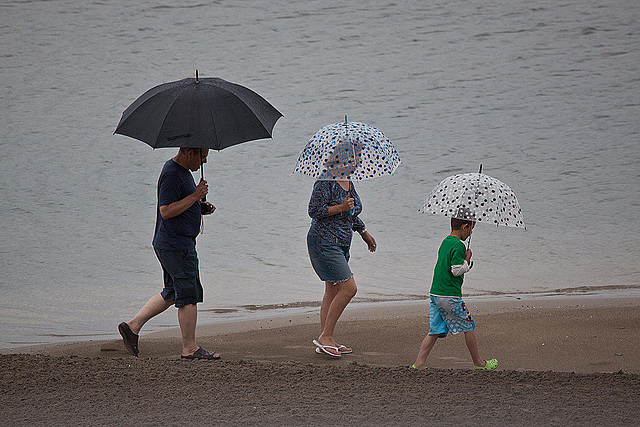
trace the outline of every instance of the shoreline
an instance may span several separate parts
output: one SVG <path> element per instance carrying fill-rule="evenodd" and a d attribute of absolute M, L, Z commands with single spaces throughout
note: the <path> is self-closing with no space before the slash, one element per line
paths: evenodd
<path fill-rule="evenodd" d="M 578 296 L 514 296 L 508 299 L 501 297 L 467 297 L 465 301 L 478 326 L 477 333 L 481 352 L 501 360 L 500 368 L 518 370 L 548 370 L 585 373 L 621 371 L 640 374 L 640 354 L 631 348 L 640 348 L 640 299 L 620 296 L 582 295 Z M 359 303 L 348 306 L 338 325 L 336 338 L 361 351 L 340 360 L 328 360 L 315 354 L 311 341 L 318 334 L 319 314 L 317 309 L 300 313 L 285 313 L 248 320 L 223 322 L 199 325 L 197 331 L 198 342 L 203 346 L 221 352 L 224 360 L 238 361 L 247 360 L 278 362 L 330 363 L 341 364 L 354 362 L 386 366 L 410 366 L 420 343 L 428 330 L 428 301 L 404 301 L 389 303 Z M 11 354 L 42 355 L 66 357 L 129 358 L 119 337 L 114 339 L 60 343 L 5 349 L 0 357 Z M 179 359 L 180 335 L 178 327 L 140 335 L 140 359 Z M 440 340 L 428 362 L 432 368 L 469 369 L 468 354 L 460 335 Z M 548 360 L 541 359 L 537 354 L 548 354 Z"/>
<path fill-rule="evenodd" d="M 536 309 L 571 308 L 640 307 L 640 288 L 636 299 L 626 294 L 616 295 L 609 292 L 605 295 L 597 293 L 577 295 L 566 294 L 560 295 L 546 293 L 536 294 L 489 295 L 462 297 L 473 315 L 484 315 L 515 311 Z M 267 312 L 253 319 L 230 319 L 198 324 L 198 334 L 206 336 L 246 332 L 297 325 L 319 323 L 319 306 L 294 309 L 283 309 L 281 313 Z M 427 299 L 421 300 L 404 300 L 350 303 L 341 317 L 339 321 L 380 320 L 396 317 L 423 316 L 428 320 L 429 303 Z M 169 328 L 142 334 L 141 336 L 158 339 L 179 337 L 179 328 Z"/>
<path fill-rule="evenodd" d="M 302 302 L 203 309 L 199 310 L 198 328 L 219 328 L 223 331 L 240 331 L 249 330 L 252 324 L 259 329 L 272 319 L 277 322 L 279 317 L 288 316 L 303 321 L 306 316 L 318 312 L 320 305 L 319 300 Z M 536 292 L 471 294 L 462 297 L 468 304 L 479 301 L 483 307 L 490 301 L 494 301 L 497 309 L 503 302 L 506 307 L 516 307 L 518 302 L 549 300 L 554 301 L 561 301 L 568 298 L 589 300 L 588 306 L 598 306 L 598 304 L 610 304 L 609 300 L 627 299 L 640 301 L 640 286 L 632 285 L 611 285 L 594 287 L 578 287 Z M 59 333 L 52 335 L 47 335 L 47 339 L 40 342 L 5 342 L 0 345 L 0 354 L 8 354 L 21 351 L 28 352 L 52 346 L 118 339 L 118 335 L 115 327 L 110 331 L 81 334 L 69 334 Z M 388 298 L 356 297 L 347 308 L 344 315 L 348 316 L 350 311 L 354 309 L 379 310 L 388 311 L 397 306 L 428 304 L 428 296 L 403 295 L 407 298 Z M 168 325 L 149 323 L 140 336 L 166 335 L 170 336 L 179 329 L 176 318 L 175 323 Z M 592 299 L 600 301 L 594 305 Z M 208 317 L 212 312 L 216 318 Z"/>
<path fill-rule="evenodd" d="M 538 304 L 545 307 L 550 307 L 567 299 L 582 301 L 576 304 L 591 307 L 597 307 L 601 305 L 624 304 L 621 300 L 640 301 L 640 286 L 630 285 L 621 286 L 613 285 L 594 287 L 577 287 L 538 292 L 487 294 L 473 294 L 462 297 L 470 308 L 475 301 L 481 308 L 495 306 L 494 312 L 507 308 L 518 309 L 520 303 Z M 285 317 L 304 322 L 307 317 L 318 313 L 320 305 L 318 301 L 305 302 L 204 309 L 199 311 L 198 334 L 202 328 L 206 333 L 226 333 L 260 329 L 270 324 L 280 324 L 278 319 Z M 54 336 L 59 339 L 38 343 L 18 342 L 0 344 L 0 355 L 21 352 L 29 353 L 50 347 L 78 344 L 115 339 L 119 339 L 115 326 L 112 332 L 98 332 L 94 334 L 76 335 L 59 334 Z M 428 305 L 428 294 L 420 298 L 401 299 L 387 298 L 363 298 L 352 301 L 345 311 L 341 320 L 346 320 L 352 311 L 381 311 L 383 316 L 395 307 L 412 306 Z M 178 336 L 179 328 L 177 324 L 166 326 L 148 324 L 147 331 L 143 330 L 141 336 L 148 337 Z M 215 313 L 217 318 L 207 318 L 207 313 Z"/>

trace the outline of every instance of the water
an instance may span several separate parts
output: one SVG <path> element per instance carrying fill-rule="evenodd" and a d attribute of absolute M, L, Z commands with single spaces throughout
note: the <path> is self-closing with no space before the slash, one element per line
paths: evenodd
<path fill-rule="evenodd" d="M 362 300 L 413 299 L 427 294 L 437 247 L 448 231 L 448 219 L 417 213 L 429 192 L 441 180 L 454 173 L 475 172 L 482 162 L 485 173 L 505 182 L 518 194 L 528 231 L 479 225 L 473 239 L 475 266 L 464 282 L 467 294 L 480 295 L 528 292 L 554 292 L 568 288 L 640 287 L 640 250 L 638 245 L 640 92 L 640 5 L 626 0 L 489 1 L 391 2 L 255 1 L 89 2 L 61 1 L 3 1 L 0 5 L 1 152 L 0 165 L 0 317 L 0 346 L 115 336 L 115 324 L 131 317 L 160 286 L 161 272 L 150 245 L 154 226 L 156 180 L 164 161 L 174 155 L 173 149 L 153 150 L 139 141 L 112 134 L 123 110 L 138 96 L 156 84 L 192 76 L 197 68 L 202 76 L 215 76 L 250 87 L 285 114 L 276 125 L 273 140 L 251 142 L 210 154 L 205 172 L 210 184 L 210 199 L 218 208 L 197 240 L 206 300 L 201 306 L 200 322 L 258 315 L 256 308 L 311 306 L 321 299 L 323 288 L 310 267 L 304 241 L 310 220 L 305 214 L 313 180 L 301 175 L 290 176 L 300 150 L 315 130 L 345 117 L 378 127 L 394 143 L 403 161 L 394 176 L 357 183 L 365 208 L 361 216 L 380 247 L 371 255 L 356 235 L 351 260 Z M 147 330 L 177 325 L 173 308 L 152 322 Z"/>

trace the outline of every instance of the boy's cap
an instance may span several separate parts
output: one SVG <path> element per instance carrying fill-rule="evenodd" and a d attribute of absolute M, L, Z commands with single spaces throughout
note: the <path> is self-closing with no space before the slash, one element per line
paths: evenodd
<path fill-rule="evenodd" d="M 465 206 L 458 206 L 453 217 L 454 218 L 462 220 L 471 221 L 475 222 L 476 218 L 475 213 Z"/>

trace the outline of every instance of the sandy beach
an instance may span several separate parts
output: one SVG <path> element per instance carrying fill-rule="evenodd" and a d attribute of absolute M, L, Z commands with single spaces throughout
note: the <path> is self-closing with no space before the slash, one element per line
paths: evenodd
<path fill-rule="evenodd" d="M 427 303 L 351 304 L 339 326 L 337 339 L 354 348 L 354 354 L 335 359 L 315 354 L 311 341 L 318 334 L 317 313 L 198 327 L 200 345 L 222 353 L 222 360 L 213 362 L 179 360 L 180 342 L 177 330 L 141 335 L 139 359 L 129 356 L 119 340 L 85 342 L 5 350 L 0 357 L 1 405 L 5 425 L 119 425 L 123 424 L 172 425 L 191 423 L 238 425 L 310 425 L 333 424 L 376 425 L 467 425 L 473 420 L 473 425 L 640 425 L 640 301 L 636 298 L 579 297 L 468 299 L 468 305 L 476 320 L 480 351 L 484 358 L 497 358 L 501 364 L 495 372 L 475 372 L 461 335 L 439 340 L 422 371 L 408 369 L 428 328 Z"/>

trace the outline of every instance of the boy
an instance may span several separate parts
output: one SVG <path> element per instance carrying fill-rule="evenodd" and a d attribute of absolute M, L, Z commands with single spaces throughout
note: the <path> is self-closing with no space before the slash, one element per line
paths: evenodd
<path fill-rule="evenodd" d="M 462 286 L 464 273 L 470 270 L 472 253 L 462 242 L 468 239 L 475 225 L 475 221 L 451 218 L 451 233 L 443 241 L 438 251 L 438 257 L 434 271 L 430 295 L 430 331 L 421 344 L 413 369 L 423 369 L 429 354 L 438 338 L 445 338 L 450 331 L 454 335 L 461 332 L 465 333 L 465 341 L 471 355 L 476 370 L 494 370 L 498 365 L 498 361 L 494 359 L 485 361 L 480 357 L 475 332 L 475 324 L 462 299 Z"/>

